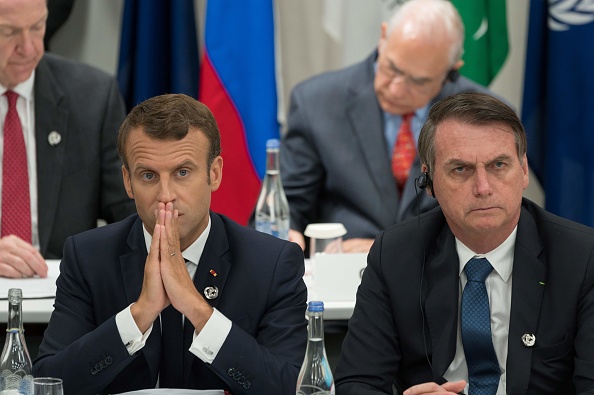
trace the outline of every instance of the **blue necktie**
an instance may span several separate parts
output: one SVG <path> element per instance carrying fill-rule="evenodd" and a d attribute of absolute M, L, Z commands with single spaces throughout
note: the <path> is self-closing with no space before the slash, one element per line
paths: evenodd
<path fill-rule="evenodd" d="M 465 266 L 464 270 L 467 276 L 467 283 L 463 291 L 461 307 L 461 336 L 469 373 L 469 395 L 495 395 L 497 390 L 500 376 L 499 364 L 493 346 L 491 331 L 489 301 L 484 281 L 493 269 L 486 258 L 473 258 Z"/>

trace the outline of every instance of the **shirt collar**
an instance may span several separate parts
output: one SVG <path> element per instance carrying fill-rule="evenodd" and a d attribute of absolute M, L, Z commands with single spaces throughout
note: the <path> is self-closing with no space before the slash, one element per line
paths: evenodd
<path fill-rule="evenodd" d="M 456 248 L 459 258 L 459 272 L 461 274 L 467 262 L 474 257 L 482 258 L 486 258 L 505 283 L 508 281 L 511 275 L 513 267 L 513 259 L 514 249 L 517 233 L 517 225 L 505 241 L 493 250 L 484 254 L 478 254 L 473 251 L 462 243 L 459 239 L 455 238 L 456 244 Z"/>
<path fill-rule="evenodd" d="M 19 84 L 11 90 L 18 94 L 27 100 L 31 100 L 33 96 L 33 91 L 35 75 L 35 69 L 30 77 L 25 81 Z M 8 89 L 4 86 L 0 84 L 0 90 L 2 96 Z"/>
<path fill-rule="evenodd" d="M 200 236 L 187 248 L 181 253 L 184 259 L 198 266 L 198 263 L 204 250 L 206 242 L 208 238 L 210 232 L 211 226 L 211 220 L 209 215 L 208 223 L 207 226 Z M 143 224 L 143 231 L 147 252 L 147 254 L 150 250 L 150 246 L 152 241 L 152 237 Z"/>

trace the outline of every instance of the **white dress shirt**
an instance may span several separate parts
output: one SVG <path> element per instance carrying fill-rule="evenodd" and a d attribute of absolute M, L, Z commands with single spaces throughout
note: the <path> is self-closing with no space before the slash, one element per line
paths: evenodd
<path fill-rule="evenodd" d="M 192 344 L 189 350 L 191 352 L 204 362 L 209 364 L 213 362 L 231 330 L 232 322 L 216 309 L 214 309 L 213 313 L 200 333 L 194 332 L 194 336 Z M 152 325 L 143 335 L 137 326 L 132 316 L 130 309 L 131 305 L 116 315 L 116 325 L 123 343 L 131 356 L 143 348 L 152 330 Z M 186 265 L 192 279 L 194 278 L 197 268 L 198 263 L 203 252 L 211 227 L 210 217 L 207 227 L 195 242 L 182 252 L 182 256 L 187 260 Z M 144 235 L 147 251 L 150 251 L 152 237 L 143 226 Z M 184 317 L 182 317 L 182 326 Z"/>
<path fill-rule="evenodd" d="M 506 394 L 506 363 L 508 351 L 508 338 L 511 306 L 512 286 L 512 276 L 514 249 L 517 232 L 517 225 L 510 235 L 500 246 L 485 254 L 476 254 L 456 238 L 456 247 L 459 259 L 460 286 L 459 299 L 460 304 L 462 292 L 467 282 L 464 266 L 473 257 L 485 258 L 490 262 L 494 270 L 490 273 L 485 282 L 489 302 L 491 318 L 491 329 L 494 349 L 499 363 L 501 374 L 497 394 Z M 465 380 L 468 382 L 468 370 L 461 338 L 460 317 L 458 316 L 457 340 L 455 357 L 444 375 L 445 379 L 449 381 Z M 468 383 L 464 392 L 468 393 Z"/>
<path fill-rule="evenodd" d="M 36 151 L 34 105 L 34 96 L 33 89 L 34 85 L 35 71 L 29 78 L 12 89 L 11 90 L 18 94 L 17 105 L 17 111 L 22 127 L 26 147 L 29 181 L 30 203 L 32 239 L 32 245 L 38 249 L 40 248 L 38 226 L 37 184 L 36 161 Z M 8 110 L 8 101 L 4 94 L 8 89 L 0 84 L 0 187 L 0 197 L 2 189 L 2 170 L 3 148 L 3 134 L 5 118 Z M 0 218 L 2 213 L 0 204 Z"/>

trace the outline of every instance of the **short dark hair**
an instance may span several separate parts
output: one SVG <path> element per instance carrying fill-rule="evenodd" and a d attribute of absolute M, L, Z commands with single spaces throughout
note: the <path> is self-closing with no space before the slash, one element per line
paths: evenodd
<path fill-rule="evenodd" d="M 209 109 L 203 104 L 195 99 L 183 94 L 166 94 L 151 98 L 135 106 L 130 112 L 119 129 L 117 147 L 119 156 L 122 158 L 124 166 L 129 169 L 126 150 L 126 143 L 131 131 L 142 126 L 144 132 L 151 138 L 166 140 L 166 139 L 181 140 L 188 134 L 190 127 L 199 129 L 208 138 L 210 147 L 207 162 L 207 171 L 210 171 L 210 166 L 213 160 L 221 153 L 220 134 L 215 118 Z"/>
<path fill-rule="evenodd" d="M 421 163 L 425 165 L 430 176 L 433 176 L 433 170 L 435 162 L 435 134 L 438 125 L 448 120 L 453 120 L 472 125 L 481 125 L 502 124 L 510 127 L 515 137 L 518 157 L 522 163 L 527 150 L 527 141 L 524 128 L 516 113 L 506 104 L 493 96 L 483 93 L 458 93 L 442 100 L 433 105 L 429 112 L 428 117 L 421 130 L 418 143 L 418 147 Z"/>

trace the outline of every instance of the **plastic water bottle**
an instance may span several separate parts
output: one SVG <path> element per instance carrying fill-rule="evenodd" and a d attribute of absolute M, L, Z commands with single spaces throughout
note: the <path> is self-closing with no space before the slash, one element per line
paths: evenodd
<path fill-rule="evenodd" d="M 335 393 L 333 376 L 330 368 L 324 345 L 324 329 L 323 318 L 324 304 L 320 301 L 311 301 L 308 305 L 307 315 L 308 319 L 308 340 L 305 358 L 298 377 L 297 386 L 297 395 L 329 395 Z"/>
<path fill-rule="evenodd" d="M 32 362 L 25 342 L 22 315 L 22 289 L 12 288 L 8 292 L 8 319 L 5 344 L 0 359 L 0 394 L 3 395 L 33 395 L 33 388 Z"/>
<path fill-rule="evenodd" d="M 280 143 L 278 139 L 269 139 L 266 145 L 266 172 L 256 207 L 256 230 L 272 235 L 288 241 L 289 225 L 289 205 L 282 185 L 279 168 L 279 153 Z"/>

